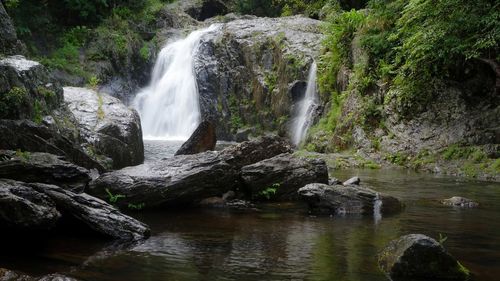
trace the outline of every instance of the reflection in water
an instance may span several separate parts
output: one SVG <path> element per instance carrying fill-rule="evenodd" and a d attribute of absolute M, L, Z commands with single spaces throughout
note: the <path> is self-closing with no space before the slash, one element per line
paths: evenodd
<path fill-rule="evenodd" d="M 151 238 L 125 249 L 111 250 L 101 243 L 89 239 L 57 237 L 47 242 L 47 246 L 33 249 L 29 256 L 25 254 L 14 258 L 0 253 L 0 266 L 40 274 L 56 271 L 70 271 L 70 275 L 83 280 L 109 281 L 116 280 L 293 280 L 377 281 L 386 280 L 376 267 L 376 255 L 389 241 L 405 234 L 418 232 L 438 238 L 440 232 L 448 237 L 445 247 L 478 276 L 478 280 L 493 281 L 500 275 L 500 221 L 496 219 L 500 214 L 500 184 L 465 181 L 428 175 L 383 170 L 379 171 L 334 171 L 333 176 L 344 179 L 356 174 L 377 190 L 401 198 L 406 206 L 402 213 L 394 216 L 385 216 L 375 225 L 373 217 L 362 218 L 350 216 L 334 217 L 309 217 L 300 208 L 276 209 L 269 208 L 257 213 L 230 213 L 222 211 L 182 210 L 132 214 L 152 226 L 153 234 Z M 482 208 L 461 210 L 442 206 L 436 200 L 458 194 L 479 201 Z"/>

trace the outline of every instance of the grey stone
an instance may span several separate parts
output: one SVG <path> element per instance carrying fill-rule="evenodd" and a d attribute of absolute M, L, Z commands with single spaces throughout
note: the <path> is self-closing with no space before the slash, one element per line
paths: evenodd
<path fill-rule="evenodd" d="M 479 204 L 467 198 L 455 196 L 450 198 L 442 200 L 441 203 L 448 206 L 458 207 L 467 208 L 474 208 L 479 206 Z"/>
<path fill-rule="evenodd" d="M 353 177 L 343 183 L 343 185 L 359 185 L 361 181 L 359 177 Z"/>
<path fill-rule="evenodd" d="M 412 280 L 416 279 L 421 280 L 453 280 L 458 281 L 465 280 L 469 280 L 470 275 L 466 269 L 435 240 L 427 236 L 420 234 L 409 234 L 392 241 L 388 245 L 379 255 L 378 262 L 380 269 L 392 280 L 397 281 Z"/>
<path fill-rule="evenodd" d="M 42 183 L 55 184 L 64 188 L 77 192 L 83 192 L 85 188 L 90 181 L 90 172 L 86 169 L 63 160 L 58 156 L 46 153 L 32 152 L 25 152 L 17 153 L 14 151 L 0 150 L 0 178 L 12 179 L 25 182 L 37 182 Z"/>
<path fill-rule="evenodd" d="M 144 150 L 142 136 L 142 132 L 139 115 L 135 110 L 126 107 L 121 101 L 106 94 L 83 88 L 65 87 L 64 92 L 65 101 L 69 109 L 75 116 L 81 136 L 91 149 L 95 150 L 95 153 L 101 154 L 111 159 L 113 168 L 118 169 L 123 167 L 141 164 L 144 159 Z"/>
<path fill-rule="evenodd" d="M 251 193 L 253 198 L 258 199 L 289 200 L 297 198 L 297 190 L 307 184 L 312 183 L 328 183 L 328 174 L 327 167 L 324 161 L 319 159 L 308 159 L 300 158 L 288 153 L 285 153 L 256 163 L 242 168 L 241 175 L 245 186 Z"/>
<path fill-rule="evenodd" d="M 216 135 L 216 131 L 215 127 L 213 123 L 205 120 L 200 123 L 197 128 L 186 142 L 183 143 L 183 144 L 175 154 L 176 155 L 182 155 L 195 154 L 211 150 L 214 150 L 217 142 Z"/>

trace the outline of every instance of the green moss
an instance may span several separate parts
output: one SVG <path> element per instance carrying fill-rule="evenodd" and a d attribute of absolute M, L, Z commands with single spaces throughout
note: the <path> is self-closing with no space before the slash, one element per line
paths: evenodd
<path fill-rule="evenodd" d="M 98 97 L 98 103 L 97 116 L 98 120 L 103 120 L 105 116 L 105 113 L 103 109 L 103 99 L 101 94 L 99 93 L 97 93 Z"/>
<path fill-rule="evenodd" d="M 18 118 L 21 113 L 22 107 L 27 104 L 28 98 L 28 91 L 23 87 L 14 87 L 4 94 L 0 94 L 0 118 Z"/>
<path fill-rule="evenodd" d="M 385 157 L 386 160 L 393 164 L 404 166 L 407 162 L 409 160 L 409 156 L 401 152 L 396 152 L 398 153 L 390 154 L 386 154 Z"/>
<path fill-rule="evenodd" d="M 44 109 L 42 104 L 37 100 L 35 100 L 33 106 L 33 121 L 37 124 L 41 124 L 43 120 Z"/>
<path fill-rule="evenodd" d="M 26 151 L 22 151 L 19 149 L 17 149 L 15 154 L 16 156 L 17 157 L 21 159 L 21 161 L 29 161 L 29 160 L 31 156 L 30 152 Z"/>
<path fill-rule="evenodd" d="M 146 42 L 145 42 L 139 51 L 139 53 L 141 57 L 144 61 L 147 61 L 149 59 L 150 55 L 150 44 Z"/>

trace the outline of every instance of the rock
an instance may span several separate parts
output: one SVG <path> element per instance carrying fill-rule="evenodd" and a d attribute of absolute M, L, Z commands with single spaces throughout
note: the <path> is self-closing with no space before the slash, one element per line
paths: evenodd
<path fill-rule="evenodd" d="M 219 197 L 229 190 L 233 190 L 240 185 L 240 171 L 242 167 L 291 150 L 289 143 L 279 137 L 271 136 L 266 136 L 255 140 L 228 147 L 219 152 L 209 151 L 193 155 L 179 155 L 172 158 L 149 162 L 138 166 L 125 168 L 120 170 L 104 174 L 90 183 L 89 187 L 87 192 L 100 198 L 105 198 L 109 196 L 108 192 L 125 196 L 125 200 L 120 200 L 116 205 L 125 206 L 130 203 L 135 204 L 143 204 L 147 207 L 197 204 L 203 199 L 211 197 Z"/>
<path fill-rule="evenodd" d="M 90 183 L 88 193 L 101 198 L 108 198 L 108 192 L 125 196 L 124 200 L 120 200 L 115 204 L 126 207 L 128 203 L 136 204 L 143 204 L 147 207 L 193 204 L 200 202 L 204 198 L 219 196 L 238 185 L 239 173 L 238 169 L 224 161 L 217 152 L 208 151 L 194 155 L 181 155 L 171 158 L 143 164 L 138 166 L 125 168 L 120 170 L 104 174 Z"/>
<path fill-rule="evenodd" d="M 427 280 L 469 280 L 470 275 L 468 271 L 435 240 L 427 236 L 420 234 L 410 234 L 390 242 L 386 248 L 380 254 L 378 260 L 379 266 L 386 275 L 392 280 L 396 281 L 412 279 Z"/>
<path fill-rule="evenodd" d="M 48 70 L 44 66 L 37 62 L 28 60 L 22 56 L 17 55 L 4 58 L 0 60 L 0 119 L 31 119 L 40 121 L 43 116 L 49 114 L 51 110 L 58 108 L 61 104 L 63 99 L 62 89 L 58 83 L 50 78 Z"/>
<path fill-rule="evenodd" d="M 335 178 L 331 177 L 333 178 L 329 178 L 328 183 L 328 185 L 338 185 L 342 184 L 342 181 L 338 180 L 340 179 Z"/>
<path fill-rule="evenodd" d="M 347 186 L 348 185 L 359 185 L 361 181 L 359 177 L 353 177 L 343 183 L 343 185 Z"/>
<path fill-rule="evenodd" d="M 255 133 L 255 128 L 252 127 L 248 128 L 238 129 L 235 135 L 235 141 L 237 142 L 241 142 L 248 141 L 250 135 Z"/>
<path fill-rule="evenodd" d="M 31 152 L 19 152 L 4 150 L 0 150 L 0 178 L 12 179 L 25 182 L 35 182 L 53 184 L 57 185 L 75 192 L 83 192 L 85 188 L 91 179 L 90 172 L 86 169 L 65 161 L 59 156 L 46 153 Z"/>
<path fill-rule="evenodd" d="M 197 128 L 190 137 L 181 147 L 174 155 L 184 155 L 195 154 L 211 150 L 214 150 L 217 142 L 216 135 L 216 131 L 215 127 L 213 123 L 205 120 L 200 123 Z"/>
<path fill-rule="evenodd" d="M 310 212 L 314 214 L 332 215 L 355 214 L 369 215 L 374 213 L 375 200 L 382 200 L 382 205 L 380 210 L 382 214 L 388 214 L 400 211 L 401 207 L 400 201 L 393 197 L 378 193 L 371 189 L 357 186 L 347 186 L 337 185 L 329 186 L 325 184 L 315 183 L 304 186 L 298 190 L 299 197 L 309 205 Z"/>
<path fill-rule="evenodd" d="M 135 110 L 127 108 L 121 101 L 106 94 L 83 88 L 64 87 L 64 96 L 66 104 L 77 120 L 80 134 L 91 150 L 93 149 L 95 153 L 101 154 L 112 159 L 112 167 L 118 169 L 123 167 L 141 164 L 144 159 L 144 152 L 141 127 L 139 115 Z"/>
<path fill-rule="evenodd" d="M 73 141 L 63 136 L 56 131 L 44 125 L 36 124 L 28 120 L 0 120 L 0 149 L 13 150 L 17 150 L 33 152 L 45 152 L 60 156 L 64 156 L 66 160 L 88 169 L 96 169 L 102 172 L 107 169 L 85 152 Z"/>
<path fill-rule="evenodd" d="M 10 55 L 17 54 L 21 54 L 25 52 L 25 46 L 18 40 L 16 32 L 11 20 L 4 7 L 2 1 L 0 1 L 0 34 L 2 35 L 0 38 L 0 54 Z"/>
<path fill-rule="evenodd" d="M 297 190 L 307 184 L 312 183 L 328 183 L 328 173 L 326 164 L 323 160 L 317 159 L 305 159 L 294 156 L 288 152 L 256 163 L 242 168 L 241 175 L 245 186 L 251 193 L 253 198 L 280 200 L 289 200 L 297 198 Z"/>
<path fill-rule="evenodd" d="M 0 225 L 2 225 L 2 230 L 26 231 L 39 230 L 48 230 L 54 227 L 61 216 L 54 203 L 47 195 L 37 191 L 23 183 L 14 180 L 0 179 Z"/>
<path fill-rule="evenodd" d="M 226 201 L 223 198 L 219 197 L 211 197 L 201 200 L 199 204 L 202 206 L 207 207 L 222 207 L 224 206 Z"/>
<path fill-rule="evenodd" d="M 474 208 L 479 206 L 479 204 L 467 198 L 454 196 L 455 197 L 450 197 L 452 198 L 442 200 L 441 203 L 448 206 L 460 207 L 465 208 Z"/>
<path fill-rule="evenodd" d="M 78 280 L 61 274 L 51 274 L 40 277 L 33 277 L 26 274 L 10 270 L 4 268 L 0 268 L 0 281 L 76 281 Z"/>
<path fill-rule="evenodd" d="M 204 0 L 200 1 L 182 1 L 189 3 L 185 8 L 185 12 L 195 19 L 199 21 L 203 21 L 209 18 L 219 15 L 224 15 L 228 12 L 228 8 L 224 0 Z"/>
<path fill-rule="evenodd" d="M 226 201 L 229 200 L 234 199 L 236 195 L 237 194 L 233 191 L 232 190 L 228 191 L 222 195 L 222 199 Z"/>
<path fill-rule="evenodd" d="M 267 135 L 254 140 L 245 142 L 232 146 L 226 148 L 220 152 L 220 156 L 228 163 L 238 169 L 251 164 L 270 158 L 283 153 L 288 153 L 293 151 L 288 140 L 274 135 Z"/>
<path fill-rule="evenodd" d="M 49 185 L 36 183 L 26 184 L 35 190 L 48 196 L 55 203 L 58 210 L 65 214 L 69 215 L 85 224 L 91 229 L 107 236 L 121 240 L 139 240 L 149 237 L 150 233 L 149 227 L 131 217 L 125 215 L 109 204 L 99 199 L 84 193 L 78 194 L 63 189 L 54 185 Z"/>
<path fill-rule="evenodd" d="M 234 140 L 238 130 L 249 124 L 260 124 L 263 130 L 277 130 L 286 126 L 286 120 L 293 105 L 292 90 L 295 84 L 307 81 L 309 66 L 313 60 L 318 58 L 323 35 L 320 28 L 321 22 L 301 16 L 273 18 L 261 18 L 250 16 L 241 16 L 227 15 L 217 20 L 223 21 L 219 30 L 202 38 L 195 62 L 195 69 L 200 97 L 200 107 L 203 118 L 208 118 L 216 122 L 218 140 Z"/>

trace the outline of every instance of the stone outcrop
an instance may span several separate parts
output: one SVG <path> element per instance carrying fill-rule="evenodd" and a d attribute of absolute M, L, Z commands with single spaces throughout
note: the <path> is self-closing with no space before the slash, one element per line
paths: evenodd
<path fill-rule="evenodd" d="M 0 280 L 3 281 L 78 281 L 78 280 L 68 276 L 61 274 L 52 274 L 46 275 L 39 277 L 33 277 L 29 275 L 20 272 L 9 270 L 4 268 L 0 268 Z"/>
<path fill-rule="evenodd" d="M 296 199 L 298 190 L 305 185 L 312 183 L 328 183 L 328 173 L 325 161 L 318 159 L 308 159 L 300 158 L 288 153 L 285 153 L 256 163 L 242 168 L 241 175 L 245 187 L 255 199 L 289 200 Z"/>
<path fill-rule="evenodd" d="M 102 155 L 111 159 L 111 167 L 117 169 L 128 166 L 137 165 L 142 163 L 144 159 L 144 150 L 142 136 L 142 132 L 139 115 L 135 110 L 126 107 L 121 101 L 106 94 L 83 88 L 67 87 L 64 90 L 64 99 L 69 109 L 75 117 L 79 131 L 85 147 L 88 153 L 93 153 Z M 102 159 L 104 163 L 108 163 L 107 159 Z"/>
<path fill-rule="evenodd" d="M 46 230 L 53 228 L 61 216 L 54 203 L 48 196 L 41 192 L 37 192 L 25 184 L 21 182 L 10 180 L 0 179 L 0 225 L 2 225 L 2 231 L 18 231 L 22 232 Z"/>
<path fill-rule="evenodd" d="M 382 204 L 380 210 L 381 214 L 389 214 L 397 212 L 401 210 L 402 206 L 400 201 L 394 197 L 379 193 L 371 189 L 364 187 L 350 185 L 346 186 L 340 185 L 334 185 L 330 186 L 325 184 L 314 183 L 304 186 L 298 190 L 299 197 L 304 201 L 308 203 L 310 212 L 314 214 L 331 215 L 357 214 L 366 215 L 370 215 L 374 213 L 376 200 L 380 200 Z"/>
<path fill-rule="evenodd" d="M 221 196 L 228 191 L 240 186 L 240 168 L 291 150 L 289 144 L 281 138 L 272 136 L 267 136 L 256 140 L 243 143 L 230 147 L 218 152 L 209 151 L 193 155 L 179 155 L 172 158 L 149 162 L 135 167 L 130 167 L 104 174 L 90 183 L 88 191 L 91 194 L 100 198 L 106 198 L 111 194 L 115 195 L 119 194 L 125 197 L 115 203 L 120 206 L 126 206 L 130 204 L 144 204 L 145 207 L 168 206 L 197 204 L 205 198 Z"/>
<path fill-rule="evenodd" d="M 55 184 L 69 190 L 77 192 L 83 192 L 85 188 L 91 179 L 90 174 L 88 170 L 63 160 L 58 156 L 46 153 L 40 153 L 36 152 L 32 153 L 28 152 L 12 151 L 0 150 L 0 178 L 12 179 L 25 182 L 35 182 L 40 183 Z"/>
<path fill-rule="evenodd" d="M 0 0 L 0 34 L 2 35 L 0 38 L 0 54 L 8 55 L 21 54 L 25 53 L 25 46 L 17 39 L 17 35 L 14 27 L 11 20 L 4 7 L 2 2 Z"/>
<path fill-rule="evenodd" d="M 216 133 L 216 129 L 213 123 L 209 121 L 202 121 L 197 128 L 190 137 L 180 148 L 174 155 L 186 155 L 195 154 L 211 150 L 214 150 L 217 142 Z"/>
<path fill-rule="evenodd" d="M 380 269 L 393 281 L 414 280 L 452 280 L 456 281 L 469 280 L 470 276 L 469 271 L 465 268 L 452 256 L 435 240 L 427 236 L 420 234 L 410 234 L 390 242 L 388 246 L 380 253 L 378 261 Z"/>
<path fill-rule="evenodd" d="M 0 119 L 32 119 L 41 122 L 42 117 L 47 114 L 52 110 L 58 108 L 62 102 L 63 98 L 62 89 L 57 82 L 50 78 L 48 70 L 44 66 L 37 62 L 28 60 L 22 56 L 18 55 L 8 57 L 0 60 Z"/>
<path fill-rule="evenodd" d="M 101 234 L 120 240 L 139 240 L 149 237 L 150 233 L 149 227 L 133 218 L 123 214 L 117 209 L 109 204 L 99 199 L 84 193 L 77 194 L 53 185 L 39 184 L 26 184 L 35 190 L 45 194 L 55 203 L 58 210 L 65 215 L 69 215 L 86 225 L 91 229 Z"/>
<path fill-rule="evenodd" d="M 44 152 L 60 156 L 64 156 L 66 160 L 88 169 L 96 169 L 102 172 L 106 170 L 105 167 L 87 154 L 74 139 L 70 139 L 60 134 L 61 132 L 42 124 L 37 124 L 28 120 L 10 120 L 0 119 L 0 149 L 11 150 L 18 150 L 32 152 Z"/>
<path fill-rule="evenodd" d="M 222 140 L 233 140 L 239 128 L 259 124 L 265 130 L 286 129 L 288 117 L 294 101 L 292 97 L 292 87 L 299 81 L 306 81 L 309 67 L 313 60 L 318 57 L 320 43 L 323 37 L 320 28 L 320 21 L 299 16 L 276 18 L 259 18 L 251 16 L 240 16 L 228 15 L 221 19 L 225 22 L 220 24 L 219 31 L 203 37 L 195 62 L 195 70 L 199 88 L 202 117 L 206 119 L 215 120 L 218 138 Z"/>

